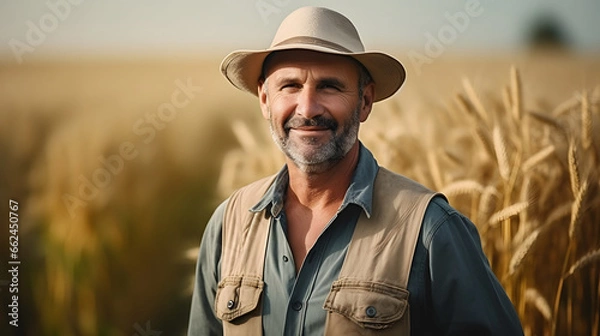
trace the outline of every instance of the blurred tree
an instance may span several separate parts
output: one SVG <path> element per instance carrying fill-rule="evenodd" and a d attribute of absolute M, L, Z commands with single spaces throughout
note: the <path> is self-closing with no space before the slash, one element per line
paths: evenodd
<path fill-rule="evenodd" d="M 570 40 L 569 35 L 566 31 L 562 22 L 556 15 L 549 13 L 542 13 L 533 19 L 527 30 L 526 37 L 526 44 L 529 49 L 546 51 L 550 50 L 555 51 L 566 51 L 570 46 Z"/>

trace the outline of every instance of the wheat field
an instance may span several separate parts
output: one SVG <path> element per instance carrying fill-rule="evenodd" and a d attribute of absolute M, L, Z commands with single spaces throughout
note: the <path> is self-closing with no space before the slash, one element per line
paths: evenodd
<path fill-rule="evenodd" d="M 167 335 L 181 335 L 185 332 L 197 248 L 206 222 L 215 206 L 237 187 L 278 170 L 284 159 L 272 143 L 254 97 L 231 88 L 218 72 L 219 57 L 189 58 L 163 59 L 64 60 L 16 65 L 0 62 L 0 194 L 4 203 L 13 198 L 21 204 L 20 239 L 20 334 L 27 335 L 131 335 L 148 326 Z M 448 195 L 451 204 L 468 216 L 478 227 L 486 255 L 519 313 L 526 335 L 598 335 L 600 331 L 600 164 L 600 62 L 589 56 L 523 55 L 443 57 L 417 72 L 408 61 L 408 84 L 390 100 L 376 104 L 369 120 L 361 126 L 360 139 L 373 151 L 380 164 Z M 3 313 L 0 331 L 12 332 Z M 8 250 L 7 239 L 1 239 L 0 249 Z"/>

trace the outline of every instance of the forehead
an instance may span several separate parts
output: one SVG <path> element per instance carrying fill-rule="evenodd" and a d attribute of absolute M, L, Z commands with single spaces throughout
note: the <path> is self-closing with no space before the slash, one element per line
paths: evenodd
<path fill-rule="evenodd" d="M 345 76 L 358 76 L 359 66 L 355 60 L 348 56 L 323 53 L 305 50 L 287 50 L 272 53 L 268 56 L 263 65 L 263 74 L 265 78 L 279 70 L 287 70 L 291 71 L 298 70 L 307 70 L 320 72 L 329 75 L 335 74 Z"/>

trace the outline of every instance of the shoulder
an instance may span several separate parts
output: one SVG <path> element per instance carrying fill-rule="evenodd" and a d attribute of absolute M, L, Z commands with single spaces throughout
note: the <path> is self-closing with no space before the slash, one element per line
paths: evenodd
<path fill-rule="evenodd" d="M 473 222 L 467 217 L 451 206 L 445 198 L 439 197 L 434 197 L 428 205 L 423 221 L 422 230 L 422 238 L 425 246 L 429 246 L 433 241 L 442 242 L 449 240 L 454 240 L 460 237 L 463 239 L 475 240 L 479 246 L 479 234 L 477 229 Z"/>
<path fill-rule="evenodd" d="M 277 175 L 273 175 L 266 177 L 249 184 L 234 191 L 229 198 L 229 202 L 230 206 L 241 206 L 244 208 L 249 209 L 261 200 L 269 188 L 276 179 Z"/>
<path fill-rule="evenodd" d="M 433 194 L 434 192 L 417 182 L 402 175 L 398 174 L 383 167 L 379 167 L 379 170 L 377 175 L 376 184 L 380 187 L 389 187 L 398 192 L 409 191 L 414 193 L 418 193 Z"/>

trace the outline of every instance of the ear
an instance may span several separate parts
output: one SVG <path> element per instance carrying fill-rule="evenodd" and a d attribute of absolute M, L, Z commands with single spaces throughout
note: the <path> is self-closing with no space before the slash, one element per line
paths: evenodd
<path fill-rule="evenodd" d="M 375 88 L 375 82 L 371 82 L 366 85 L 363 91 L 363 96 L 359 98 L 361 99 L 360 118 L 360 122 L 366 121 L 371 112 L 374 100 Z"/>
<path fill-rule="evenodd" d="M 261 79 L 258 84 L 258 94 L 259 102 L 263 117 L 268 120 L 269 119 L 270 119 L 268 102 L 267 89 L 267 84 L 266 80 Z"/>

